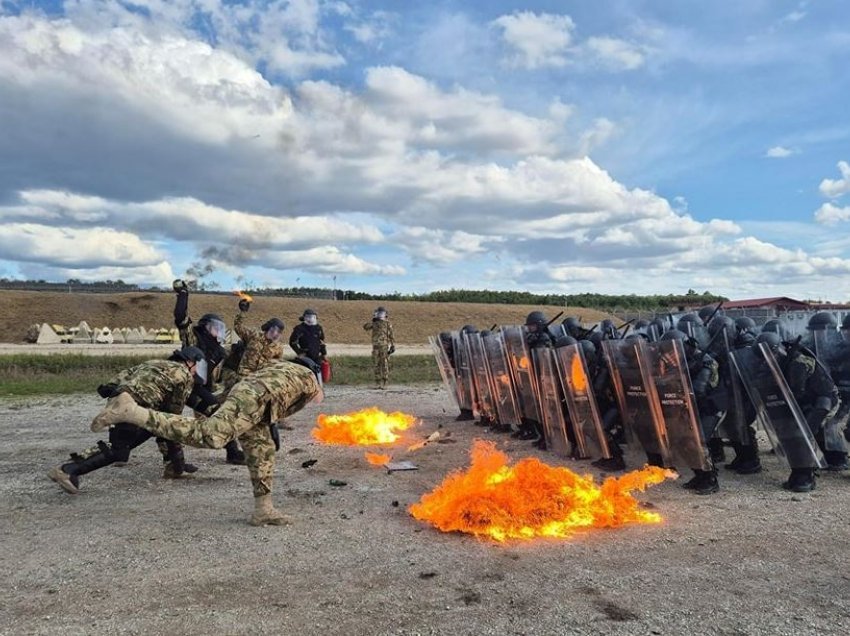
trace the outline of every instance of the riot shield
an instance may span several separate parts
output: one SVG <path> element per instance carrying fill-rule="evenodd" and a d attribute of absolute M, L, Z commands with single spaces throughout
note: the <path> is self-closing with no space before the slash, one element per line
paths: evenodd
<path fill-rule="evenodd" d="M 667 340 L 649 344 L 641 340 L 637 344 L 638 358 L 644 383 L 652 402 L 658 404 L 665 426 L 670 454 L 674 464 L 686 466 L 692 469 L 708 470 L 712 468 L 700 423 L 699 414 L 682 342 L 678 340 Z"/>
<path fill-rule="evenodd" d="M 535 379 L 529 352 L 522 328 L 517 326 L 504 327 L 502 331 L 503 339 L 511 373 L 519 402 L 521 416 L 527 420 L 540 423 L 542 421 L 536 397 L 536 390 L 534 385 Z"/>
<path fill-rule="evenodd" d="M 503 340 L 501 333 L 490 333 L 482 338 L 489 374 L 492 384 L 493 398 L 499 422 L 504 425 L 510 425 L 517 429 L 521 423 L 521 415 L 516 396 Z"/>
<path fill-rule="evenodd" d="M 651 402 L 651 398 L 645 387 L 638 359 L 637 341 L 629 340 L 607 340 L 602 342 L 604 351 L 628 440 L 629 451 L 633 453 L 638 445 L 649 455 L 660 456 L 666 465 L 670 458 L 665 429 L 659 406 Z"/>
<path fill-rule="evenodd" d="M 848 411 L 844 403 L 850 395 L 850 349 L 838 332 L 823 329 L 812 331 L 812 348 L 818 362 L 827 372 L 838 387 L 842 402 L 836 414 L 828 418 L 824 425 L 824 450 L 834 452 L 847 453 L 847 446 L 841 429 L 846 425 Z"/>
<path fill-rule="evenodd" d="M 571 445 L 567 436 L 566 423 L 564 419 L 560 385 L 552 348 L 536 348 L 531 350 L 533 365 L 536 376 L 535 386 L 537 390 L 537 395 L 547 447 L 558 455 L 564 457 L 571 457 Z"/>
<path fill-rule="evenodd" d="M 556 349 L 555 354 L 558 367 L 558 374 L 564 394 L 575 438 L 575 454 L 582 458 L 600 457 L 607 458 L 611 457 L 599 410 L 590 380 L 586 362 L 580 345 L 574 344 Z"/>
<path fill-rule="evenodd" d="M 457 406 L 459 405 L 458 394 L 458 387 L 457 378 L 446 353 L 438 337 L 430 336 L 429 341 L 432 348 L 442 380 L 453 403 Z"/>
<path fill-rule="evenodd" d="M 480 332 L 463 334 L 469 358 L 472 376 L 476 408 L 480 417 L 495 420 L 496 412 L 483 343 Z"/>
<path fill-rule="evenodd" d="M 473 411 L 476 416 L 475 409 L 475 397 L 471 367 L 468 352 L 460 332 L 452 332 L 452 339 L 454 351 L 455 370 L 457 375 L 458 395 L 458 400 L 460 409 Z"/>
<path fill-rule="evenodd" d="M 699 348 L 705 350 L 711 340 L 711 337 L 706 326 L 696 322 L 686 322 L 682 325 L 687 335 L 698 343 Z"/>
<path fill-rule="evenodd" d="M 744 394 L 745 390 L 738 375 L 732 366 L 729 354 L 732 350 L 728 335 L 724 329 L 722 333 L 718 338 L 719 344 L 724 354 L 718 359 L 721 386 L 727 393 L 727 409 L 718 427 L 719 437 L 728 439 L 737 444 L 748 445 L 752 443 L 750 437 L 748 425 L 750 421 L 747 414 L 747 405 Z"/>
<path fill-rule="evenodd" d="M 822 453 L 791 391 L 771 350 L 763 342 L 753 347 L 731 352 L 730 358 L 755 408 L 758 417 L 778 457 L 791 468 L 824 468 L 826 464 Z"/>

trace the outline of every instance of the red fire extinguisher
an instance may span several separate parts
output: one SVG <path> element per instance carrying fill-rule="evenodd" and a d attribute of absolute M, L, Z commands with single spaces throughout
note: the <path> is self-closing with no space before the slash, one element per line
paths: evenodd
<path fill-rule="evenodd" d="M 330 363 L 328 359 L 324 358 L 321 363 L 321 375 L 323 383 L 327 383 L 331 381 L 332 377 L 332 368 Z"/>

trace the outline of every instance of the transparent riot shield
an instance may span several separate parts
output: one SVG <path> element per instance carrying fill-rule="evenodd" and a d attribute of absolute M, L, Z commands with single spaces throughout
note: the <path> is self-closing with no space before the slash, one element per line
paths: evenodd
<path fill-rule="evenodd" d="M 842 402 L 835 414 L 827 419 L 824 425 L 824 450 L 843 453 L 847 452 L 846 442 L 842 431 L 847 422 L 850 405 L 844 404 L 850 395 L 850 349 L 836 330 L 814 330 L 812 334 L 812 348 L 819 364 L 830 376 L 838 387 Z"/>
<path fill-rule="evenodd" d="M 564 419 L 563 406 L 560 384 L 554 358 L 553 349 L 547 348 L 535 348 L 531 352 L 536 378 L 537 395 L 547 447 L 558 455 L 564 457 L 571 457 L 571 446 L 567 433 L 567 425 Z"/>
<path fill-rule="evenodd" d="M 469 358 L 473 384 L 476 409 L 480 417 L 495 420 L 496 413 L 483 342 L 479 332 L 463 334 Z"/>
<path fill-rule="evenodd" d="M 580 345 L 574 344 L 555 349 L 555 355 L 558 368 L 558 374 L 564 394 L 575 438 L 575 454 L 580 458 L 602 457 L 607 459 L 612 456 L 608 445 L 595 395 L 589 377 L 587 365 Z"/>
<path fill-rule="evenodd" d="M 602 343 L 628 441 L 628 450 L 633 456 L 638 445 L 649 455 L 660 456 L 666 465 L 670 458 L 665 427 L 658 405 L 651 402 L 651 398 L 646 389 L 638 360 L 637 341 L 629 340 L 607 340 Z"/>
<path fill-rule="evenodd" d="M 696 322 L 686 322 L 680 326 L 682 326 L 688 336 L 697 342 L 699 347 L 704 350 L 708 345 L 711 340 L 711 337 L 706 326 Z"/>
<path fill-rule="evenodd" d="M 501 333 L 490 333 L 482 338 L 489 373 L 492 383 L 493 397 L 499 422 L 504 425 L 509 425 L 515 428 L 519 427 L 521 423 L 521 414 L 512 379 L 504 344 Z"/>
<path fill-rule="evenodd" d="M 721 388 L 726 391 L 726 403 L 727 409 L 718 427 L 718 433 L 721 438 L 728 439 L 737 444 L 747 445 L 751 443 L 748 426 L 750 422 L 744 388 L 738 375 L 733 368 L 729 355 L 732 349 L 727 332 L 723 330 L 717 341 L 722 351 L 722 355 L 718 357 Z"/>
<path fill-rule="evenodd" d="M 637 342 L 638 357 L 644 384 L 650 397 L 650 402 L 658 405 L 664 422 L 670 455 L 674 465 L 684 465 L 691 469 L 710 470 L 712 466 L 701 429 L 699 413 L 682 342 L 678 340 L 670 340 L 648 343 L 641 340 Z"/>
<path fill-rule="evenodd" d="M 503 327 L 502 334 L 506 352 L 519 403 L 521 416 L 527 420 L 542 422 L 536 396 L 536 390 L 534 384 L 535 380 L 529 351 L 522 328 L 517 326 Z"/>
<path fill-rule="evenodd" d="M 442 380 L 453 403 L 458 407 L 458 385 L 456 376 L 445 350 L 441 344 L 439 337 L 430 336 L 429 341 L 432 348 Z"/>
<path fill-rule="evenodd" d="M 458 395 L 458 400 L 460 409 L 473 411 L 476 416 L 475 409 L 475 397 L 471 367 L 468 352 L 460 332 L 452 332 L 452 339 L 454 351 L 455 370 L 457 375 Z"/>
<path fill-rule="evenodd" d="M 790 389 L 772 352 L 763 342 L 756 346 L 731 352 L 730 358 L 755 408 L 757 415 L 778 457 L 791 468 L 822 468 L 826 466 L 823 455 Z"/>

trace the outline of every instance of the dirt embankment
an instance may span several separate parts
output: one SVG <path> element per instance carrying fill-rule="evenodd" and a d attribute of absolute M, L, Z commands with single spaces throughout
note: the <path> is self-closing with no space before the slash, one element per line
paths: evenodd
<path fill-rule="evenodd" d="M 282 318 L 290 330 L 306 307 L 317 311 L 329 342 L 352 344 L 369 344 L 369 335 L 361 326 L 371 319 L 372 311 L 379 305 L 386 307 L 394 327 L 397 342 L 407 344 L 421 344 L 431 335 L 470 323 L 484 329 L 494 324 L 519 324 L 531 310 L 542 309 L 551 317 L 563 308 L 495 304 L 355 301 L 336 301 L 299 298 L 257 297 L 250 311 L 249 324 L 259 325 L 272 315 Z M 46 322 L 73 327 L 84 319 L 93 328 L 107 326 L 111 328 L 144 326 L 148 328 L 169 327 L 173 325 L 174 294 L 142 292 L 118 294 L 101 294 L 13 291 L 0 291 L 0 342 L 21 343 L 30 324 Z M 190 297 L 190 315 L 197 318 L 206 313 L 219 313 L 230 324 L 237 310 L 237 298 L 230 294 L 198 294 Z M 565 314 L 578 316 L 590 324 L 608 316 L 604 313 L 590 309 L 564 308 Z"/>

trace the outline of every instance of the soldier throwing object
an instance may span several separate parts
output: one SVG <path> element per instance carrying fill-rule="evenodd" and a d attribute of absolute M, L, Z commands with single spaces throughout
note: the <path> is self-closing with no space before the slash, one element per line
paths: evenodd
<path fill-rule="evenodd" d="M 189 445 L 204 448 L 221 448 L 228 442 L 238 438 L 244 447 L 255 499 L 255 510 L 249 521 L 251 525 L 285 525 L 291 520 L 274 508 L 271 497 L 276 450 L 279 446 L 276 423 L 285 417 L 297 412 L 312 401 L 321 401 L 322 393 L 313 371 L 299 364 L 285 361 L 277 361 L 250 375 L 232 387 L 225 400 L 215 414 L 204 420 L 169 414 L 141 407 L 123 393 L 109 400 L 104 410 L 93 419 L 91 427 L 95 432 L 118 422 L 130 422 L 160 436 Z"/>

